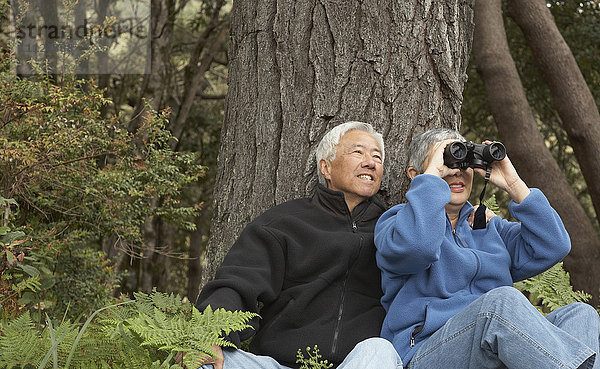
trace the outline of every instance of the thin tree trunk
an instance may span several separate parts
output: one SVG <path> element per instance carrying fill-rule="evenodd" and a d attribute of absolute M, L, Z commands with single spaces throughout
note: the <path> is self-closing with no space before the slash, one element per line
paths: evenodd
<path fill-rule="evenodd" d="M 355 0 L 236 0 L 233 5 L 231 20 L 229 83 L 215 191 L 215 206 L 203 283 L 209 280 L 244 225 L 266 209 L 290 199 L 310 195 L 316 183 L 315 146 L 328 129 L 344 121 L 359 120 L 370 122 L 386 136 L 386 175 L 382 189 L 383 198 L 390 204 L 400 201 L 409 181 L 404 172 L 408 144 L 413 133 L 440 126 L 459 128 L 460 110 L 472 35 L 472 1 L 456 0 L 366 2 Z"/>
<path fill-rule="evenodd" d="M 572 281 L 575 286 L 597 296 L 598 288 L 596 284 L 598 269 L 593 267 L 598 263 L 598 251 L 599 242 L 589 219 L 577 199 L 563 173 L 547 148 L 526 98 L 515 64 L 510 54 L 502 17 L 501 0 L 476 1 L 475 10 L 475 29 L 473 49 L 477 70 L 485 84 L 489 106 L 497 125 L 502 140 L 506 145 L 509 157 L 528 186 L 540 188 L 560 215 L 571 237 L 573 246 L 570 254 L 565 260 L 565 266 L 571 273 Z"/>
<path fill-rule="evenodd" d="M 90 69 L 89 56 L 84 54 L 89 50 L 89 41 L 74 32 L 73 39 L 74 45 L 73 56 L 76 62 L 77 79 L 89 79 Z M 73 14 L 74 12 L 74 28 L 76 31 L 80 27 L 87 27 L 87 0 L 79 0 L 74 5 Z"/>
<path fill-rule="evenodd" d="M 566 132 L 586 182 L 595 210 L 596 214 L 600 214 L 600 166 L 598 162 L 600 155 L 600 115 L 594 99 L 583 77 L 575 59 L 569 47 L 556 27 L 553 17 L 544 0 L 508 0 L 508 13 L 521 29 L 534 56 L 539 70 L 550 90 L 554 105 L 561 119 L 562 125 Z M 598 287 L 594 294 L 598 295 Z"/>
<path fill-rule="evenodd" d="M 166 70 L 169 63 L 170 48 L 172 44 L 171 39 L 173 31 L 174 5 L 174 0 L 151 0 L 151 30 L 150 57 L 146 64 L 146 73 L 143 80 L 139 98 L 133 113 L 133 117 L 129 125 L 130 131 L 135 131 L 140 124 L 145 107 L 146 100 L 154 110 L 158 110 L 162 107 L 164 107 L 163 98 L 166 86 L 169 82 L 166 76 Z"/>
<path fill-rule="evenodd" d="M 39 9 L 43 19 L 44 25 L 48 28 L 41 28 L 45 31 L 42 34 L 44 42 L 44 58 L 47 64 L 48 70 L 48 74 L 52 76 L 56 81 L 56 75 L 62 72 L 57 70 L 58 66 L 58 48 L 62 46 L 59 40 L 61 40 L 55 32 L 50 31 L 56 29 L 54 27 L 60 29 L 60 25 L 58 15 L 57 0 L 39 0 L 38 3 Z"/>
<path fill-rule="evenodd" d="M 186 73 L 187 78 L 185 79 L 184 96 L 178 111 L 174 118 L 171 128 L 173 134 L 178 140 L 172 142 L 172 148 L 176 150 L 181 137 L 184 131 L 187 118 L 194 102 L 197 92 L 204 89 L 205 74 L 210 68 L 214 60 L 216 54 L 222 46 L 222 44 L 227 34 L 227 28 L 223 26 L 216 32 L 218 32 L 209 48 L 205 52 L 204 56 L 200 59 L 198 54 L 198 59 L 192 58 L 188 67 L 188 73 Z"/>

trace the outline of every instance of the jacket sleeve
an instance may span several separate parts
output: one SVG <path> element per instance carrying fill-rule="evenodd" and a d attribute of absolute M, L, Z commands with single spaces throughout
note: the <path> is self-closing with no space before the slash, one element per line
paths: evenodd
<path fill-rule="evenodd" d="M 285 265 L 285 256 L 281 242 L 270 229 L 254 221 L 244 229 L 224 259 L 213 280 L 207 283 L 201 292 L 196 303 L 197 308 L 202 311 L 209 305 L 214 309 L 223 308 L 230 311 L 246 311 L 259 313 L 259 303 L 268 304 L 276 298 L 281 290 L 284 277 Z M 228 339 L 239 347 L 240 341 L 250 338 L 258 327 L 258 319 L 254 319 L 251 324 L 255 330 L 247 330 L 238 334 L 234 331 Z"/>
<path fill-rule="evenodd" d="M 509 209 L 514 218 L 521 223 L 509 222 L 503 219 L 500 229 L 500 234 L 511 257 L 511 274 L 514 281 L 519 281 L 543 272 L 561 260 L 569 253 L 571 246 L 570 238 L 558 214 L 551 206 L 546 198 L 540 190 L 532 188 L 530 194 L 519 204 L 511 201 Z"/>
<path fill-rule="evenodd" d="M 397 276 L 416 273 L 427 268 L 439 258 L 441 245 L 444 238 L 446 223 L 445 205 L 450 201 L 450 191 L 447 183 L 438 177 L 431 175 L 423 174 L 417 176 L 413 179 L 409 190 L 406 194 L 407 203 L 394 206 L 381 216 L 375 227 L 375 244 L 377 248 L 376 257 L 379 268 L 385 273 Z"/>

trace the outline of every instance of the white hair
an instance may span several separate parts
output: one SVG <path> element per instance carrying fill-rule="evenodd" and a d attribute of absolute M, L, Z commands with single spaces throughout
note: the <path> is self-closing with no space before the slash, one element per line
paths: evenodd
<path fill-rule="evenodd" d="M 410 144 L 409 151 L 409 157 L 408 166 L 412 167 L 420 173 L 423 172 L 423 164 L 428 154 L 429 147 L 434 143 L 448 139 L 455 139 L 461 141 L 466 141 L 464 137 L 456 130 L 444 128 L 435 128 L 424 132 L 414 137 L 413 138 Z"/>
<path fill-rule="evenodd" d="M 315 153 L 317 165 L 317 169 L 319 181 L 321 184 L 326 185 L 326 181 L 319 168 L 319 164 L 320 160 L 324 159 L 331 162 L 335 159 L 337 146 L 341 138 L 348 132 L 354 130 L 359 130 L 369 133 L 376 141 L 380 148 L 383 162 L 385 157 L 383 136 L 373 128 L 371 124 L 357 121 L 348 121 L 350 122 L 343 123 L 331 129 L 321 140 L 318 145 Z"/>

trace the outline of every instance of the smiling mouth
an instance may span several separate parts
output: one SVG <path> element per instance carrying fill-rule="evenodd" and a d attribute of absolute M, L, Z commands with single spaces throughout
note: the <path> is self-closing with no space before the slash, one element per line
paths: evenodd
<path fill-rule="evenodd" d="M 449 186 L 452 192 L 453 191 L 461 191 L 465 189 L 465 188 L 464 184 L 460 183 L 458 184 L 450 184 Z"/>
<path fill-rule="evenodd" d="M 373 176 L 366 174 L 362 174 L 357 177 L 365 180 L 374 181 Z"/>

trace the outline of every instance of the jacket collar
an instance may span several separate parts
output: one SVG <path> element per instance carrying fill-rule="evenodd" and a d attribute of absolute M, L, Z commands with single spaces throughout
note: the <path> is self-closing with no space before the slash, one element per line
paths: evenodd
<path fill-rule="evenodd" d="M 313 196 L 312 201 L 314 204 L 323 208 L 327 211 L 337 215 L 348 216 L 352 216 L 352 218 L 361 218 L 369 215 L 364 213 L 366 213 L 368 209 L 375 209 L 377 218 L 386 208 L 376 195 L 362 202 L 355 207 L 352 215 L 350 213 L 344 197 L 344 192 L 332 190 L 319 183 L 315 193 Z"/>

